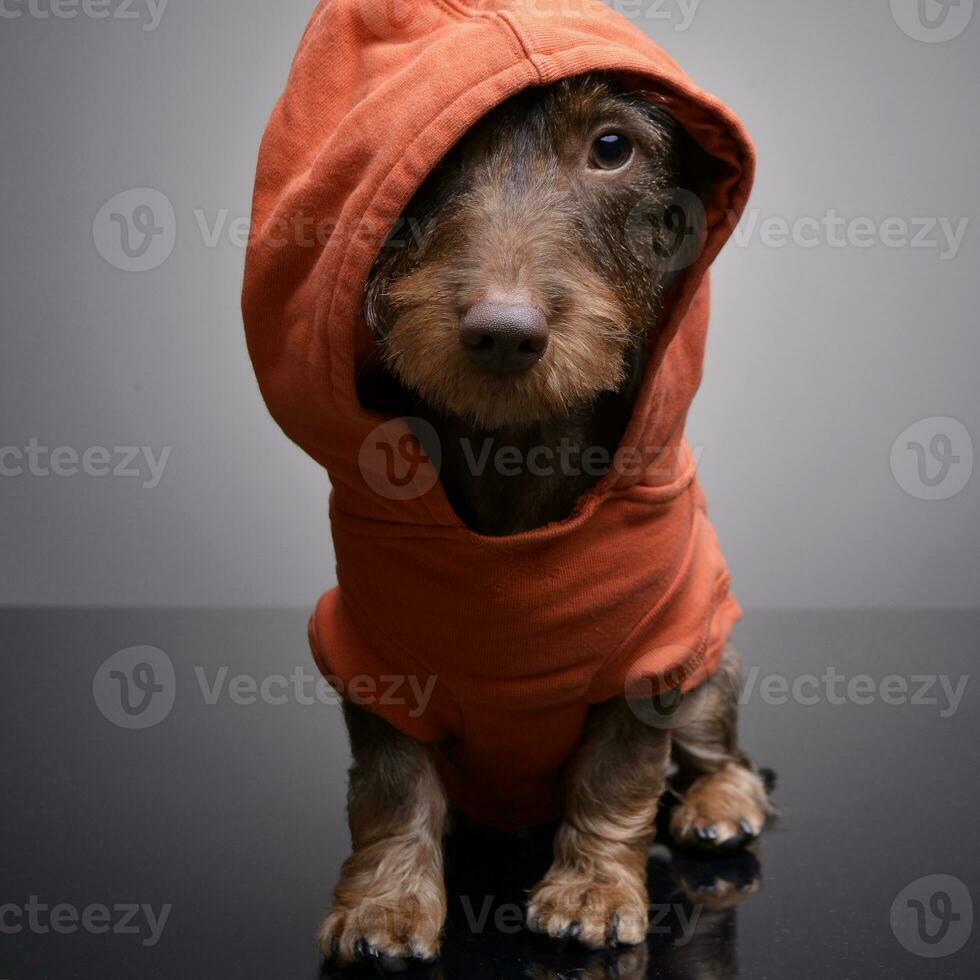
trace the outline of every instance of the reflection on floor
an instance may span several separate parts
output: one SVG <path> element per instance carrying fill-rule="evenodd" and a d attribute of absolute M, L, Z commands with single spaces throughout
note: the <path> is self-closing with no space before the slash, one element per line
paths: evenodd
<path fill-rule="evenodd" d="M 75 610 L 0 610 L 0 742 L 4 747 L 0 841 L 0 979 L 185 980 L 315 980 L 321 969 L 313 937 L 350 845 L 344 810 L 349 750 L 338 705 L 316 696 L 317 676 L 306 641 L 307 610 Z M 980 720 L 976 679 L 980 612 L 748 612 L 735 637 L 747 669 L 741 709 L 741 741 L 755 761 L 780 773 L 774 799 L 781 812 L 752 853 L 712 859 L 655 848 L 650 861 L 651 934 L 645 947 L 594 956 L 571 942 L 562 950 L 522 928 L 526 894 L 551 861 L 548 828 L 514 839 L 460 826 L 448 842 L 449 915 L 443 959 L 425 974 L 443 980 L 642 980 L 741 978 L 745 980 L 976 980 L 980 949 L 974 909 L 980 906 L 980 849 L 975 845 L 980 796 L 977 768 Z M 133 929 L 105 929 L 83 917 L 87 909 L 110 908 L 116 923 L 129 905 L 148 911 Z M 138 688 L 127 692 L 113 678 L 128 661 Z M 28 911 L 39 903 L 48 911 L 35 923 Z"/>

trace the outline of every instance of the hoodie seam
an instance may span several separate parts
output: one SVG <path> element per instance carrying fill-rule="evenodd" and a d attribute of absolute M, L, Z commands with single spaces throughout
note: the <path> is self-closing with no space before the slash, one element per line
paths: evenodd
<path fill-rule="evenodd" d="M 436 0 L 436 3 L 449 13 L 461 18 L 483 19 L 489 22 L 495 22 L 504 24 L 504 30 L 511 48 L 520 59 L 528 61 L 534 68 L 540 84 L 544 80 L 542 72 L 535 61 L 534 56 L 519 28 L 512 19 L 511 12 L 507 10 L 495 11 L 486 11 L 472 8 L 459 0 Z"/>
<path fill-rule="evenodd" d="M 507 31 L 517 43 L 524 57 L 535 69 L 539 84 L 543 84 L 545 80 L 544 74 L 536 59 L 534 54 L 527 40 L 524 36 L 515 18 L 509 10 L 502 10 L 497 15 L 500 21 L 504 24 Z"/>
<path fill-rule="evenodd" d="M 496 19 L 499 15 L 499 11 L 490 11 L 474 8 L 461 0 L 435 0 L 435 2 L 449 12 L 460 18 L 471 18 L 489 20 Z"/>

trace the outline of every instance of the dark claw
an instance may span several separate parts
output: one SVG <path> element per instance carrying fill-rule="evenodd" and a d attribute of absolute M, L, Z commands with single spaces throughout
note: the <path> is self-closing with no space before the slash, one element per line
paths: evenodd
<path fill-rule="evenodd" d="M 696 830 L 696 835 L 700 840 L 713 842 L 717 840 L 717 831 L 712 827 L 698 827 Z"/>
<path fill-rule="evenodd" d="M 606 941 L 608 946 L 612 947 L 618 945 L 618 929 L 620 918 L 618 913 L 614 913 L 609 924 L 606 935 Z"/>
<path fill-rule="evenodd" d="M 414 945 L 410 945 L 410 953 L 411 959 L 419 963 L 426 964 L 432 964 L 437 960 L 438 956 L 436 955 L 429 955 L 423 954 L 421 950 Z"/>
<path fill-rule="evenodd" d="M 376 974 L 383 975 L 387 972 L 385 968 L 385 962 L 388 958 L 378 949 L 370 945 L 363 939 L 358 942 L 356 947 L 358 955 L 362 960 L 369 961 Z"/>
<path fill-rule="evenodd" d="M 331 945 L 331 952 L 333 957 L 335 958 L 339 956 L 339 951 L 340 951 L 338 938 L 333 938 Z"/>
<path fill-rule="evenodd" d="M 554 936 L 555 940 L 563 941 L 571 939 L 575 939 L 581 934 L 581 925 L 576 921 L 574 921 Z"/>

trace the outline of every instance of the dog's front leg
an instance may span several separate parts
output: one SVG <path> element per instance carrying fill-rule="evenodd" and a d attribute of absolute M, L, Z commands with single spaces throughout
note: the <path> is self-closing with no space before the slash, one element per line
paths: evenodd
<path fill-rule="evenodd" d="M 404 968 L 410 960 L 430 961 L 438 955 L 440 934 L 446 914 L 442 845 L 448 808 L 445 795 L 429 749 L 406 737 L 377 716 L 345 703 L 345 711 L 354 761 L 349 780 L 348 811 L 353 851 L 344 864 L 334 896 L 334 905 L 327 913 L 318 931 L 318 944 L 324 956 L 343 965 L 366 961 L 387 972 Z"/>
<path fill-rule="evenodd" d="M 591 948 L 644 942 L 648 919 L 646 866 L 658 803 L 665 786 L 670 750 L 670 733 L 644 724 L 622 697 L 596 708 L 581 746 L 571 760 L 566 778 L 563 820 L 554 841 L 554 863 L 544 879 L 531 892 L 528 907 L 528 927 L 558 939 L 575 938 Z"/>

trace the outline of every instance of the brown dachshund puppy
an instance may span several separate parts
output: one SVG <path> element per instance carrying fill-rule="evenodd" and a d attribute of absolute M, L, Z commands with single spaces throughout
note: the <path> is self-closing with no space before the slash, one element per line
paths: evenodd
<path fill-rule="evenodd" d="M 362 404 L 388 414 L 424 417 L 436 428 L 443 449 L 442 480 L 450 502 L 467 525 L 484 535 L 509 535 L 564 519 L 603 473 L 474 472 L 464 446 L 478 446 L 491 434 L 528 454 L 534 447 L 604 447 L 611 456 L 623 434 L 665 290 L 670 283 L 674 230 L 667 221 L 654 234 L 653 251 L 637 248 L 630 215 L 645 201 L 669 207 L 677 187 L 695 191 L 709 180 L 712 163 L 660 107 L 598 75 L 525 91 L 482 120 L 426 180 L 377 262 L 367 288 L 366 315 L 378 338 L 381 366 L 358 379 Z M 628 703 L 624 697 L 595 708 L 578 751 L 567 765 L 563 820 L 555 838 L 553 866 L 528 897 L 528 927 L 595 948 L 644 942 L 648 920 L 646 865 L 658 804 L 672 759 L 677 766 L 674 788 L 684 797 L 671 823 L 676 840 L 710 848 L 734 847 L 760 834 L 769 808 L 763 782 L 736 742 L 739 661 L 729 648 L 718 673 L 671 714 L 669 705 Z M 364 959 L 387 971 L 437 956 L 446 909 L 441 850 L 449 809 L 429 747 L 417 744 L 374 715 L 346 705 L 354 762 L 350 777 L 349 814 L 353 848 L 318 936 L 323 954 L 344 965 Z"/>

